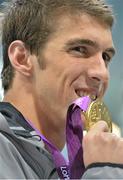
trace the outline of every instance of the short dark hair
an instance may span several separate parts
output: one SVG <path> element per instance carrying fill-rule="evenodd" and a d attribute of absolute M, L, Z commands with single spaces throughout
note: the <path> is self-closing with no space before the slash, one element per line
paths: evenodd
<path fill-rule="evenodd" d="M 27 49 L 29 49 L 31 53 L 39 54 L 38 53 L 42 46 L 43 49 L 43 47 L 54 30 L 54 20 L 58 19 L 58 17 L 64 15 L 65 13 L 68 14 L 85 13 L 97 18 L 99 21 L 103 21 L 106 24 L 111 28 L 113 24 L 114 20 L 114 16 L 111 7 L 106 5 L 104 1 L 100 0 L 15 0 L 15 1 L 11 6 L 10 10 L 6 13 L 5 12 L 5 17 L 3 21 L 2 37 L 3 55 L 3 59 L 2 80 L 2 84 L 5 91 L 6 91 L 11 87 L 14 75 L 14 71 L 10 62 L 8 55 L 8 48 L 11 43 L 15 40 L 20 40 L 24 42 Z"/>

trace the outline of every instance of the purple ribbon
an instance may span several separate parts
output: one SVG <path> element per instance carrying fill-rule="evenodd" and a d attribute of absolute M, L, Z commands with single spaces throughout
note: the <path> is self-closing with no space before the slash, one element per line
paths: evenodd
<path fill-rule="evenodd" d="M 67 115 L 66 133 L 66 137 L 68 153 L 69 160 L 70 178 L 73 179 L 79 179 L 81 178 L 83 173 L 84 173 L 85 168 L 83 158 L 83 150 L 82 146 L 83 132 L 83 125 L 81 117 L 81 112 L 84 111 L 84 113 L 87 109 L 91 101 L 89 97 L 87 96 L 88 97 L 83 97 L 78 99 L 69 107 Z"/>
<path fill-rule="evenodd" d="M 60 179 L 80 179 L 85 169 L 83 159 L 83 150 L 82 145 L 83 133 L 83 129 L 81 115 L 81 111 L 86 111 L 91 101 L 89 97 L 87 96 L 78 99 L 72 103 L 73 104 L 69 106 L 67 114 L 66 131 L 66 140 L 68 152 L 69 165 L 66 161 L 62 155 L 58 148 L 57 148 L 46 139 L 40 132 L 40 131 L 35 128 L 33 124 L 29 121 L 28 122 L 33 128 L 41 138 L 48 147 L 48 148 L 51 153 Z"/>

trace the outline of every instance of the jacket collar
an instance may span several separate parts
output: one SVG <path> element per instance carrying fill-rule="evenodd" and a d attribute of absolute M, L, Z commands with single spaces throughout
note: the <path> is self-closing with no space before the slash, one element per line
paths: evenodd
<path fill-rule="evenodd" d="M 11 104 L 7 102 L 0 102 L 0 111 L 2 115 L 3 115 L 5 120 L 6 120 L 8 124 L 10 129 L 14 132 L 14 134 L 25 137 L 33 136 L 31 134 L 32 131 L 34 131 L 32 127 L 29 124 L 21 113 L 22 112 L 20 112 Z M 0 120 L 0 124 L 2 123 Z"/>

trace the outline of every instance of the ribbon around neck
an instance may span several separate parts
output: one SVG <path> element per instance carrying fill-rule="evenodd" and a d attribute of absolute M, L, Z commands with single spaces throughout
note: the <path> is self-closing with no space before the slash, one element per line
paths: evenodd
<path fill-rule="evenodd" d="M 83 125 L 81 117 L 81 113 L 82 111 L 86 111 L 91 101 L 91 100 L 88 96 L 84 96 L 86 97 L 79 98 L 75 101 L 69 106 L 67 114 L 66 129 L 66 139 L 68 154 L 69 163 L 65 160 L 63 156 L 57 147 L 50 142 L 41 134 L 39 130 L 35 128 L 31 121 L 27 120 L 27 121 L 30 125 L 36 132 L 44 142 L 47 146 L 49 150 L 52 155 L 57 172 L 61 180 L 62 179 L 66 179 L 64 180 L 71 179 L 80 179 L 82 176 L 84 172 L 85 168 L 84 166 L 83 155 L 82 141 L 83 137 Z"/>
<path fill-rule="evenodd" d="M 84 172 L 85 168 L 83 158 L 83 150 L 82 146 L 83 132 L 83 125 L 81 116 L 81 112 L 84 111 L 84 113 L 87 109 L 91 101 L 91 99 L 87 96 L 88 97 L 83 97 L 78 99 L 69 107 L 67 115 L 66 132 L 66 138 L 68 153 L 69 162 L 70 176 L 71 179 L 80 179 L 82 176 Z"/>

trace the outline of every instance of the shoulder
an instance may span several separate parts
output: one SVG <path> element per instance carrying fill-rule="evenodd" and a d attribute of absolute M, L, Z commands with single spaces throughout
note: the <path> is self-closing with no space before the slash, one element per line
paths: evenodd
<path fill-rule="evenodd" d="M 15 178 L 14 179 L 19 177 L 21 178 L 25 178 L 23 171 L 21 168 L 22 161 L 21 161 L 19 153 L 15 147 L 9 139 L 0 132 L 0 178 L 6 179 L 7 177 L 7 179 L 11 178 Z M 16 168 L 16 172 L 15 170 Z"/>
<path fill-rule="evenodd" d="M 7 136 L 0 133 L 0 177 L 2 172 L 4 176 L 1 177 L 7 177 L 6 176 L 5 169 L 4 172 L 1 168 L 5 166 L 5 168 L 10 174 L 9 178 L 12 177 L 19 177 L 23 178 L 24 175 L 30 179 L 33 178 L 33 179 L 38 177 L 39 178 L 48 179 L 52 178 L 53 179 L 58 177 L 54 164 L 52 160 L 49 156 L 47 152 L 46 152 L 42 149 L 37 149 L 35 145 L 23 139 L 19 139 L 13 136 L 9 135 Z M 17 171 L 15 172 L 14 170 L 16 169 Z"/>
<path fill-rule="evenodd" d="M 8 136 L 5 136 L 1 131 L 0 133 L 0 154 L 1 158 L 0 161 L 4 161 L 1 163 L 5 162 L 4 163 L 10 162 L 8 161 L 13 161 L 14 164 L 15 160 L 17 163 L 18 161 L 19 160 L 21 156 L 19 152 L 14 144 L 11 140 L 6 137 Z"/>
<path fill-rule="evenodd" d="M 6 151 L 9 149 L 13 146 L 14 147 L 11 141 L 1 132 L 0 133 L 0 153 L 2 153 L 2 149 L 4 153 L 6 149 Z"/>

